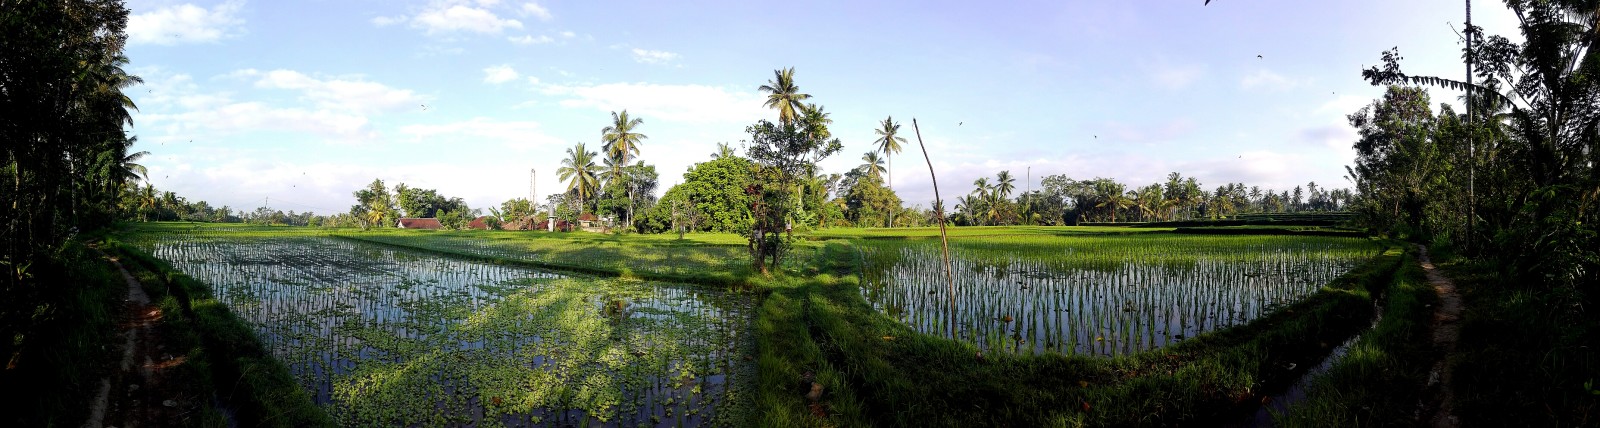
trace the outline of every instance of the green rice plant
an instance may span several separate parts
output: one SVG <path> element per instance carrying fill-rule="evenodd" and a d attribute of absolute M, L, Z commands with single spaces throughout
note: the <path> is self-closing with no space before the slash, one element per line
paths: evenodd
<path fill-rule="evenodd" d="M 607 279 L 575 276 L 511 265 L 476 262 L 299 232 L 169 229 L 158 235 L 145 234 L 133 239 L 147 251 L 209 286 L 221 304 L 242 318 L 269 351 L 284 363 L 304 389 L 342 425 L 417 425 L 636 424 L 665 418 L 693 425 L 744 426 L 750 421 L 755 377 L 749 361 L 755 343 L 749 338 L 753 301 L 749 295 L 622 278 Z"/>
<path fill-rule="evenodd" d="M 1144 234 L 1107 236 L 1007 236 L 951 240 L 956 274 L 956 295 L 950 296 L 944 284 L 942 260 L 933 244 L 919 241 L 864 240 L 855 243 L 862 251 L 857 272 L 862 278 L 862 294 L 875 308 L 921 332 L 967 341 L 992 352 L 1028 353 L 1049 352 L 1096 355 L 1127 355 L 1161 347 L 1212 331 L 1243 324 L 1311 295 L 1336 277 L 1377 254 L 1380 247 L 1363 238 L 1281 236 L 1206 236 Z"/>

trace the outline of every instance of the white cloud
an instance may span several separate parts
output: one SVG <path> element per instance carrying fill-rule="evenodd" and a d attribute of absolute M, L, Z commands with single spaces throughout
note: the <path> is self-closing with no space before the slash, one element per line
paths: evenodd
<path fill-rule="evenodd" d="M 519 75 L 510 65 L 500 65 L 498 66 L 492 66 L 484 69 L 485 76 L 484 80 L 486 83 L 497 84 L 503 83 L 517 79 Z"/>
<path fill-rule="evenodd" d="M 410 20 L 412 27 L 423 29 L 426 34 L 435 34 L 457 32 L 472 32 L 488 34 L 497 34 L 506 29 L 519 29 L 523 28 L 522 22 L 512 19 L 502 19 L 488 9 L 457 4 L 455 5 L 437 5 L 418 14 Z"/>
<path fill-rule="evenodd" d="M 419 124 L 403 126 L 398 130 L 402 134 L 411 136 L 414 141 L 434 143 L 444 142 L 470 144 L 480 143 L 486 140 L 498 142 L 505 148 L 523 152 L 539 149 L 551 150 L 568 145 L 567 141 L 544 134 L 539 123 L 531 121 L 501 121 L 489 118 L 476 117 L 470 120 L 441 124 Z"/>
<path fill-rule="evenodd" d="M 637 48 L 633 48 L 632 51 L 635 61 L 646 64 L 667 64 L 677 59 L 679 55 L 675 53 L 664 51 L 649 50 Z"/>
<path fill-rule="evenodd" d="M 558 34 L 563 38 L 574 38 L 577 36 L 575 32 L 571 31 L 562 31 L 562 32 Z"/>
<path fill-rule="evenodd" d="M 243 4 L 243 1 L 234 0 L 218 4 L 209 9 L 187 3 L 159 8 L 149 12 L 134 14 L 129 17 L 126 30 L 130 44 L 137 45 L 141 44 L 170 45 L 189 43 L 213 43 L 225 38 L 236 36 L 242 32 L 244 21 L 236 16 Z"/>
<path fill-rule="evenodd" d="M 522 6 L 521 11 L 526 15 L 533 16 L 538 18 L 543 21 L 550 21 L 553 17 L 549 11 L 544 7 L 534 2 L 528 2 Z"/>
<path fill-rule="evenodd" d="M 640 117 L 699 123 L 721 122 L 748 123 L 767 116 L 762 106 L 763 99 L 755 93 L 733 91 L 719 87 L 700 85 L 667 85 L 644 83 L 608 83 L 610 84 L 565 86 L 561 85 L 547 85 L 539 89 L 547 95 L 566 97 L 559 104 L 565 107 L 590 107 L 606 112 L 626 109 Z"/>
<path fill-rule="evenodd" d="M 1284 90 L 1291 89 L 1299 85 L 1301 82 L 1281 75 L 1268 70 L 1262 69 L 1252 74 L 1242 77 L 1240 84 L 1241 88 L 1248 90 L 1256 89 L 1279 90 Z"/>
<path fill-rule="evenodd" d="M 550 43 L 554 41 L 554 39 L 546 35 L 541 35 L 537 37 L 530 35 L 525 35 L 520 37 L 508 37 L 507 40 L 513 43 L 522 45 L 541 44 Z"/>
<path fill-rule="evenodd" d="M 320 79 L 295 71 L 282 69 L 265 72 L 250 69 L 234 72 L 235 76 L 256 78 L 255 87 L 302 91 L 302 98 L 313 102 L 318 108 L 363 113 L 377 111 L 408 109 L 418 107 L 426 101 L 425 97 L 419 95 L 408 89 L 398 89 L 359 78 L 342 78 Z"/>
<path fill-rule="evenodd" d="M 371 19 L 371 22 L 378 27 L 383 27 L 405 22 L 406 18 L 403 16 L 387 17 L 389 16 L 379 16 Z"/>

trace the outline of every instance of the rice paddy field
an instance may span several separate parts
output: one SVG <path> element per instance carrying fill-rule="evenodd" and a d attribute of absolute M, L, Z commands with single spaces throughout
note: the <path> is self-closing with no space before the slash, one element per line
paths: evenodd
<path fill-rule="evenodd" d="M 752 374 L 750 329 L 753 296 L 667 283 L 581 276 L 453 258 L 355 241 L 296 233 L 170 230 L 146 235 L 133 243 L 211 287 L 220 300 L 253 327 L 259 337 L 339 424 L 355 426 L 565 426 L 582 425 L 639 426 L 741 426 L 748 418 Z"/>
<path fill-rule="evenodd" d="M 1339 276 L 1382 252 L 1382 247 L 1365 238 L 1276 236 L 1208 236 L 1161 234 L 1131 234 L 1069 237 L 1009 236 L 952 239 L 953 284 L 947 282 L 942 251 L 937 240 L 892 241 L 870 240 L 859 242 L 863 296 L 880 311 L 924 333 L 970 342 L 981 348 L 1014 353 L 1053 353 L 1113 356 L 1144 352 L 1215 330 L 1243 324 L 1307 297 Z"/>
<path fill-rule="evenodd" d="M 1392 248 L 1363 237 L 1269 235 L 1191 235 L 1144 228 L 965 228 L 950 239 L 954 283 L 947 283 L 937 230 L 828 230 L 797 242 L 780 278 L 756 278 L 736 235 L 615 235 L 527 232 L 370 231 L 141 224 L 125 240 L 209 286 L 216 298 L 238 314 L 338 425 L 356 426 L 700 426 L 893 424 L 932 417 L 955 421 L 1077 420 L 1113 423 L 1151 411 L 1148 403 L 1128 402 L 1126 410 L 1114 407 L 1131 392 L 1122 383 L 1165 382 L 1117 374 L 1164 370 L 1194 379 L 1229 379 L 1169 392 L 1180 412 L 1151 420 L 1182 421 L 1214 417 L 1234 405 L 1203 411 L 1193 409 L 1256 393 L 1252 382 L 1275 368 L 1250 356 L 1288 345 L 1295 356 L 1329 337 L 1256 341 L 1239 337 L 1264 317 L 1291 322 L 1281 313 Z M 1027 373 L 1035 369 L 1053 373 L 1028 385 L 1038 391 L 968 397 L 1041 412 L 1039 417 L 1002 413 L 990 419 L 932 404 L 980 373 Z M 932 373 L 882 364 L 893 361 L 917 361 L 976 370 L 907 384 L 897 398 L 855 386 Z M 1252 358 L 1239 367 L 1212 359 Z M 1292 321 L 1293 328 L 1321 331 L 1307 321 Z M 1053 397 L 1034 403 L 1006 401 L 1029 397 Z M 991 387 L 974 384 L 972 393 L 992 394 Z M 1178 370 L 1184 360 L 1201 365 L 1191 370 Z M 877 414 L 910 403 L 914 409 Z M 917 383 L 945 385 L 926 392 Z M 1227 339 L 1206 342 L 1222 330 Z"/>
<path fill-rule="evenodd" d="M 343 231 L 333 234 L 343 238 L 430 250 L 437 252 L 529 264 L 548 267 L 625 276 L 729 284 L 737 282 L 739 276 L 749 270 L 748 254 L 742 236 L 730 234 L 692 234 L 683 240 L 677 240 L 675 234 L 618 236 L 595 234 L 539 233 L 484 231 L 450 232 L 407 230 L 376 230 L 372 231 Z M 786 269 L 798 269 L 815 254 L 813 246 L 797 245 L 785 262 Z"/>

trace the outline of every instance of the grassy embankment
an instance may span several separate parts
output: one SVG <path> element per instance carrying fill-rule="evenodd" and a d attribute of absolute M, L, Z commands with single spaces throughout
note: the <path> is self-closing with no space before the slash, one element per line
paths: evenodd
<path fill-rule="evenodd" d="M 1455 386 L 1455 414 L 1465 423 L 1488 426 L 1600 426 L 1600 348 L 1600 321 L 1591 299 L 1586 309 L 1584 297 L 1575 290 L 1546 286 L 1540 278 L 1504 280 L 1493 265 L 1454 257 L 1435 255 L 1436 263 L 1454 280 L 1463 297 L 1464 309 L 1456 355 L 1448 362 Z"/>
<path fill-rule="evenodd" d="M 1293 380 L 1293 372 L 1281 369 L 1285 361 L 1305 361 L 1367 325 L 1373 294 L 1382 288 L 1401 256 L 1395 251 L 1304 302 L 1249 326 L 1206 335 L 1181 345 L 1131 357 L 1112 359 L 1051 355 L 1031 357 L 1000 355 L 981 356 L 969 345 L 919 334 L 871 309 L 860 296 L 854 263 L 859 254 L 845 237 L 895 239 L 893 231 L 844 231 L 814 234 L 837 239 L 815 243 L 817 255 L 806 269 L 770 279 L 737 274 L 731 277 L 718 265 L 729 260 L 711 257 L 686 262 L 670 279 L 688 282 L 722 284 L 731 280 L 751 284 L 765 296 L 756 320 L 762 388 L 757 406 L 763 425 L 808 425 L 820 423 L 906 424 L 939 419 L 954 424 L 981 423 L 1101 424 L 1159 421 L 1180 422 L 1222 417 L 1238 404 L 1264 392 L 1267 385 Z M 466 244 L 473 235 L 503 241 L 495 246 L 520 247 L 547 255 L 496 261 L 551 260 L 544 267 L 565 268 L 561 261 L 581 259 L 584 251 L 623 255 L 585 264 L 583 270 L 599 273 L 639 272 L 648 268 L 621 263 L 654 263 L 651 252 L 707 251 L 707 246 L 610 236 L 576 236 L 568 243 L 558 237 L 488 232 L 450 233 L 413 231 L 383 231 L 354 235 L 362 239 L 478 257 L 497 252 Z M 1127 228 L 958 228 L 958 237 L 1048 237 L 1102 232 L 1129 233 Z M 814 402 L 804 398 L 813 380 L 822 386 L 822 398 Z M 937 230 L 907 230 L 902 236 L 926 238 Z M 712 242 L 737 238 L 712 236 L 700 238 Z M 742 266 L 739 254 L 726 255 Z M 982 239 L 971 239 L 973 246 L 983 247 Z M 1159 235 L 1143 235 L 1139 238 L 1159 239 Z"/>
<path fill-rule="evenodd" d="M 70 242 L 59 253 L 51 265 L 31 266 L 28 272 L 38 283 L 53 287 L 70 287 L 70 291 L 44 290 L 44 301 L 35 308 L 30 327 L 17 337 L 7 338 L 18 345 L 18 353 L 4 356 L 8 359 L 0 373 L 0 385 L 4 395 L 0 407 L 8 426 L 79 426 L 88 418 L 87 409 L 101 385 L 100 379 L 117 365 L 115 328 L 121 313 L 125 287 L 119 274 L 91 250 L 76 242 Z"/>
<path fill-rule="evenodd" d="M 211 381 L 193 387 L 214 395 L 232 410 L 237 423 L 242 426 L 281 426 L 285 427 L 332 426 L 332 421 L 324 410 L 316 406 L 283 364 L 273 357 L 262 345 L 248 325 L 214 297 L 209 287 L 131 245 L 110 241 L 111 249 L 124 257 L 124 264 L 145 286 L 152 299 L 165 313 L 163 321 L 170 338 L 185 350 L 194 378 Z M 160 227 L 138 225 L 133 233 L 159 233 Z"/>
<path fill-rule="evenodd" d="M 904 425 L 935 420 L 954 425 L 1002 423 L 1036 425 L 1167 423 L 1203 421 L 1225 416 L 1276 383 L 1291 381 L 1296 374 L 1283 368 L 1284 362 L 1309 360 L 1365 326 L 1374 294 L 1383 288 L 1401 256 L 1395 249 L 1303 302 L 1245 326 L 1207 334 L 1157 351 L 1113 359 L 1051 355 L 1037 356 L 981 355 L 970 345 L 919 334 L 871 309 L 860 295 L 852 264 L 858 253 L 847 239 L 799 244 L 817 255 L 790 274 L 761 279 L 727 266 L 743 264 L 742 257 L 722 251 L 743 249 L 736 235 L 690 235 L 692 242 L 677 241 L 675 235 L 661 236 L 468 232 L 383 231 L 344 235 L 496 261 L 567 269 L 561 262 L 587 259 L 586 254 L 615 254 L 578 265 L 585 271 L 719 285 L 732 283 L 751 285 L 764 296 L 756 321 L 761 388 L 756 401 L 761 426 L 840 424 Z M 1054 235 L 1099 232 L 1077 228 L 981 228 L 957 233 L 973 237 L 1001 234 Z M 505 241 L 494 247 L 521 246 L 549 258 L 498 257 L 483 247 L 463 246 L 456 238 Z M 813 380 L 822 386 L 818 401 L 805 398 Z M 672 252 L 681 257 L 671 269 L 659 268 Z M 891 238 L 888 233 L 870 230 L 859 235 Z M 850 231 L 833 231 L 832 237 L 850 237 Z"/>
<path fill-rule="evenodd" d="M 1431 323 L 1437 296 L 1414 257 L 1406 257 L 1384 299 L 1384 315 L 1372 330 L 1364 334 L 1325 372 L 1314 377 L 1306 399 L 1289 408 L 1286 415 L 1279 415 L 1279 422 L 1286 426 L 1318 426 L 1337 427 L 1382 424 L 1402 424 L 1413 419 L 1424 394 L 1431 367 L 1438 355 L 1432 344 Z"/>

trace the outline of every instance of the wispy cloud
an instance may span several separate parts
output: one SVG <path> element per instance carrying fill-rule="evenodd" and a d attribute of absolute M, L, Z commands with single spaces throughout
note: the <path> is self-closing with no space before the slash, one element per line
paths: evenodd
<path fill-rule="evenodd" d="M 678 54 L 672 52 L 642 49 L 633 47 L 632 52 L 635 61 L 646 64 L 667 64 L 672 62 L 679 58 Z"/>
<path fill-rule="evenodd" d="M 130 44 L 170 45 L 192 43 L 211 43 L 243 33 L 244 20 L 237 16 L 244 2 L 235 0 L 218 4 L 209 9 L 187 3 L 163 7 L 149 12 L 134 14 L 129 17 L 126 30 Z"/>
<path fill-rule="evenodd" d="M 712 122 L 748 123 L 764 117 L 766 111 L 761 107 L 762 99 L 756 93 L 735 91 L 719 87 L 702 85 L 670 85 L 646 83 L 610 83 L 593 85 L 540 85 L 539 90 L 545 94 L 563 98 L 558 104 L 564 107 L 586 107 L 608 112 L 627 109 L 642 117 L 654 117 L 666 120 L 701 123 Z"/>
<path fill-rule="evenodd" d="M 497 34 L 506 29 L 520 29 L 524 26 L 520 21 L 513 19 L 503 19 L 488 9 L 462 5 L 453 5 L 445 7 L 428 9 L 418 14 L 410 20 L 413 27 L 423 29 L 426 34 L 436 34 L 458 32 L 471 32 L 487 34 Z"/>
<path fill-rule="evenodd" d="M 521 11 L 526 15 L 535 17 L 543 21 L 549 21 L 553 19 L 553 16 L 548 9 L 534 2 L 527 2 L 521 7 Z"/>
<path fill-rule="evenodd" d="M 285 89 L 299 91 L 302 99 L 310 101 L 319 108 L 364 113 L 379 111 L 418 108 L 427 100 L 411 90 L 394 88 L 380 83 L 368 81 L 359 77 L 329 78 L 318 78 L 297 71 L 280 69 L 265 72 L 252 69 L 236 71 L 233 76 L 255 79 L 254 85 L 259 88 Z"/>
<path fill-rule="evenodd" d="M 500 65 L 486 68 L 483 70 L 485 74 L 484 80 L 486 83 L 497 84 L 508 82 L 516 79 L 520 76 L 510 65 Z"/>
<path fill-rule="evenodd" d="M 536 37 L 532 35 L 525 35 L 518 37 L 508 37 L 507 40 L 513 43 L 521 45 L 544 44 L 553 42 L 554 39 L 545 35 L 541 35 Z"/>

